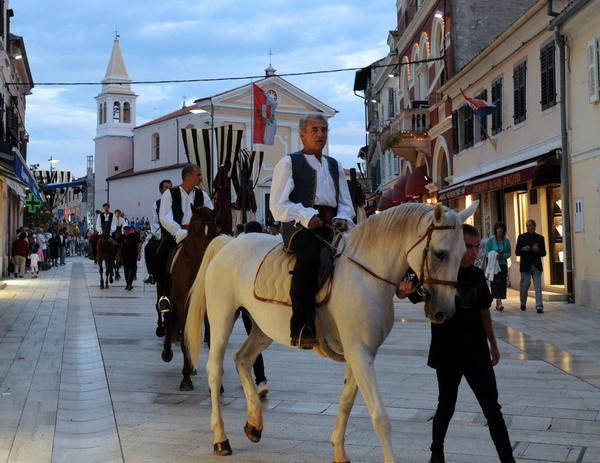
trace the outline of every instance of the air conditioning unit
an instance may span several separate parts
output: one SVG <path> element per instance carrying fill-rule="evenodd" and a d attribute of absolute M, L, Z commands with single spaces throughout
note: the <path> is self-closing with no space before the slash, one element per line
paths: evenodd
<path fill-rule="evenodd" d="M 425 109 L 429 108 L 429 101 L 427 100 L 412 100 L 411 103 L 411 109 Z"/>

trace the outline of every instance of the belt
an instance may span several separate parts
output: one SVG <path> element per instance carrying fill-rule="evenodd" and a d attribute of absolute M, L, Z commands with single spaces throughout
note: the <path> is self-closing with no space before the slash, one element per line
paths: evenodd
<path fill-rule="evenodd" d="M 325 205 L 313 205 L 313 208 L 317 209 L 319 218 L 325 223 L 331 223 L 332 219 L 335 217 L 337 209 L 333 207 Z"/>
<path fill-rule="evenodd" d="M 189 230 L 189 224 L 185 224 L 187 225 L 182 225 L 181 228 L 187 230 Z"/>

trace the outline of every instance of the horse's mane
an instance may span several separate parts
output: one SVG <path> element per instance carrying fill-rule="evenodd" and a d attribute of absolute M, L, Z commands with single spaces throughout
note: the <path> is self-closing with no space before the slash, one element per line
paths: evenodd
<path fill-rule="evenodd" d="M 416 238 L 426 230 L 417 233 L 417 228 L 423 218 L 430 215 L 429 213 L 433 211 L 433 206 L 421 203 L 407 203 L 389 209 L 373 216 L 358 225 L 349 232 L 348 237 L 348 250 L 353 254 L 359 254 L 363 252 L 367 252 L 380 242 L 389 243 L 394 243 L 393 239 L 400 233 L 414 232 Z M 446 208 L 444 212 L 449 212 Z"/>

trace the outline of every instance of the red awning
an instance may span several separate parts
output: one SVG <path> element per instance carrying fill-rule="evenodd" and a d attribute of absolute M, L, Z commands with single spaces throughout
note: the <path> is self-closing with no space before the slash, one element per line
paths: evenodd
<path fill-rule="evenodd" d="M 408 177 L 406 183 L 406 187 L 405 191 L 407 197 L 417 196 L 421 196 L 427 194 L 428 190 L 424 187 L 427 183 L 426 175 L 427 173 L 426 166 L 420 166 L 415 169 Z"/>
<path fill-rule="evenodd" d="M 406 194 L 405 190 L 408 177 L 408 175 L 404 175 L 406 176 L 399 177 L 394 186 L 392 190 L 393 192 L 392 197 L 392 201 L 394 205 L 400 204 L 406 201 Z"/>
<path fill-rule="evenodd" d="M 507 168 L 487 175 L 444 188 L 443 190 L 438 191 L 437 201 L 445 201 L 457 198 L 465 195 L 474 194 L 511 187 L 522 183 L 526 183 L 534 179 L 537 165 L 537 160 L 517 167 Z"/>
<path fill-rule="evenodd" d="M 380 211 L 386 210 L 394 205 L 392 199 L 393 193 L 393 189 L 388 189 L 382 196 L 379 202 L 378 208 L 376 208 Z"/>

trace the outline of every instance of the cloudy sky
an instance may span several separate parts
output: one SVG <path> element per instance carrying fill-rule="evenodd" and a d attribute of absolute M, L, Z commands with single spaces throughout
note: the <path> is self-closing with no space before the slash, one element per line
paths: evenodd
<path fill-rule="evenodd" d="M 301 1 L 287 0 L 172 0 L 168 2 L 132 0 L 41 1 L 37 0 L 12 0 L 8 6 L 14 10 L 10 32 L 23 36 L 34 82 L 99 82 L 90 86 L 50 86 L 36 85 L 27 100 L 26 126 L 30 136 L 28 164 L 40 163 L 40 169 L 49 169 L 49 156 L 61 161 L 55 166 L 60 170 L 70 170 L 77 176 L 86 175 L 86 156 L 93 154 L 96 123 L 96 106 L 94 98 L 100 91 L 100 81 L 104 76 L 117 29 L 119 34 L 121 48 L 130 78 L 135 81 L 173 80 L 241 76 L 262 76 L 269 62 L 269 49 L 272 53 L 272 64 L 278 74 L 365 66 L 387 54 L 387 32 L 395 27 L 395 2 L 390 0 Z M 283 78 L 339 111 L 330 124 L 330 153 L 348 168 L 355 167 L 357 150 L 365 143 L 363 101 L 353 94 L 354 71 Z M 209 96 L 243 84 L 249 81 L 172 84 L 136 84 L 133 89 L 137 94 L 137 125 L 142 124 L 180 108 L 184 98 L 189 105 L 196 99 Z"/>

